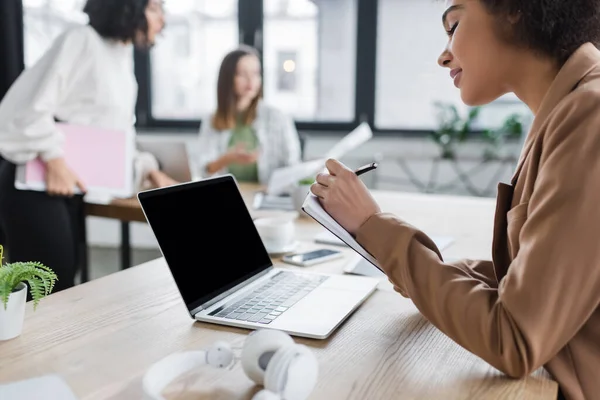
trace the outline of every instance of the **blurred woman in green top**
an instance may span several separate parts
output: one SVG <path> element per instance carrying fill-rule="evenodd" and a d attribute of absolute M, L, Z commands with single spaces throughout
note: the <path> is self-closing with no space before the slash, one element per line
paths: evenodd
<path fill-rule="evenodd" d="M 299 137 L 293 120 L 277 109 L 266 104 L 262 99 L 262 83 L 260 59 L 255 49 L 247 46 L 243 46 L 227 54 L 222 62 L 219 74 L 217 88 L 217 111 L 203 119 L 199 139 L 199 175 L 205 177 L 225 173 L 232 173 L 238 181 L 266 184 L 273 170 L 298 163 L 301 159 Z"/>

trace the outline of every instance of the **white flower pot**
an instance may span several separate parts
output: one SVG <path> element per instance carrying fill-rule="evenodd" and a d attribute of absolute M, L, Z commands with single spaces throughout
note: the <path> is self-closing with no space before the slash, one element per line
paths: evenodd
<path fill-rule="evenodd" d="M 10 295 L 8 301 L 6 310 L 1 300 L 0 303 L 0 340 L 7 340 L 12 339 L 20 335 L 22 331 L 24 319 L 27 294 L 27 285 L 21 282 Z"/>

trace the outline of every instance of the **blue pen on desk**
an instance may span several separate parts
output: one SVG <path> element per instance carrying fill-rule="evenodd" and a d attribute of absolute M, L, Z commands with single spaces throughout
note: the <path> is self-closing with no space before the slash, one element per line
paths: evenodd
<path fill-rule="evenodd" d="M 355 170 L 354 173 L 358 176 L 375 169 L 378 167 L 378 164 L 375 162 L 368 164 L 361 167 Z"/>

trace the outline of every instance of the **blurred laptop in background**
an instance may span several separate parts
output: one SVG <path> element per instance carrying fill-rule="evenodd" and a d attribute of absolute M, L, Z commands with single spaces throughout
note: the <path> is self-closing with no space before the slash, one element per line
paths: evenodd
<path fill-rule="evenodd" d="M 156 158 L 162 171 L 175 180 L 179 182 L 188 182 L 192 180 L 192 168 L 189 157 L 186 143 L 182 141 L 168 140 L 145 140 L 137 138 L 137 148 L 141 151 L 153 154 Z"/>

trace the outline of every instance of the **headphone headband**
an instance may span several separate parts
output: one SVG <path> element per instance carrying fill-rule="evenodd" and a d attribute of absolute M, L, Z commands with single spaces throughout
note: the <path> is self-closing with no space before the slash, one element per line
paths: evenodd
<path fill-rule="evenodd" d="M 241 358 L 243 370 L 248 377 L 257 384 L 266 387 L 253 397 L 253 400 L 305 400 L 311 392 L 316 384 L 318 371 L 318 361 L 308 347 L 295 343 L 290 336 L 283 332 L 274 330 L 258 330 L 251 333 L 245 341 Z M 180 352 L 172 354 L 153 364 L 147 371 L 142 380 L 144 395 L 144 400 L 165 400 L 161 392 L 178 377 L 187 373 L 194 369 L 207 365 L 217 368 L 225 368 L 234 366 L 235 357 L 233 350 L 228 343 L 220 341 L 210 346 L 207 350 Z"/>

